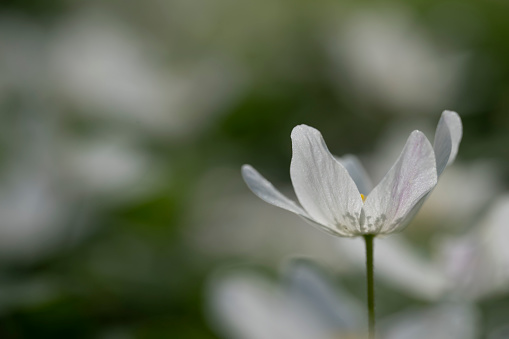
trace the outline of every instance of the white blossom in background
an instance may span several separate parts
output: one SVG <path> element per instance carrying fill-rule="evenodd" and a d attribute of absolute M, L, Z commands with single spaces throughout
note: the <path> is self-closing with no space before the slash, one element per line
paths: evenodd
<path fill-rule="evenodd" d="M 139 198 L 142 194 L 152 192 L 163 179 L 162 166 L 127 137 L 107 136 L 80 139 L 75 138 L 62 145 L 60 153 L 62 167 L 65 171 L 65 179 L 69 182 L 68 187 L 83 196 L 92 196 L 106 198 L 115 203 Z"/>
<path fill-rule="evenodd" d="M 1 217 L 0 230 L 0 254 L 3 258 L 14 259 L 30 260 L 54 247 L 58 241 L 55 236 L 63 231 L 63 222 L 68 216 L 68 209 L 71 205 L 66 196 L 63 192 L 55 192 L 55 179 L 51 174 L 38 172 L 37 167 L 33 169 L 13 169 L 0 177 L 0 213 Z"/>
<path fill-rule="evenodd" d="M 332 287 L 331 283 L 315 273 L 314 269 L 304 266 L 296 265 L 287 269 L 286 275 L 282 283 L 278 284 L 253 272 L 238 270 L 224 274 L 219 273 L 213 279 L 207 291 L 208 306 L 207 310 L 212 327 L 229 339 L 269 339 L 273 338 L 290 339 L 361 338 L 363 314 L 361 305 L 346 292 Z"/>
<path fill-rule="evenodd" d="M 231 102 L 242 88 L 241 72 L 230 63 L 211 57 L 205 60 L 196 60 L 187 64 L 173 64 L 164 50 L 155 47 L 156 43 L 138 34 L 120 19 L 106 11 L 87 9 L 69 17 L 56 28 L 50 48 L 50 65 L 54 77 L 55 89 L 62 98 L 78 108 L 78 112 L 98 121 L 109 122 L 126 127 L 144 130 L 152 135 L 176 137 L 186 136 L 198 130 L 208 123 Z"/>
<path fill-rule="evenodd" d="M 433 147 L 421 131 L 412 132 L 403 150 L 393 166 L 377 186 L 370 190 L 367 181 L 360 173 L 366 173 L 357 161 L 338 161 L 329 151 L 319 131 L 306 125 L 299 125 L 292 130 L 292 144 L 293 154 L 290 169 L 291 178 L 300 206 L 283 195 L 254 169 L 248 165 L 242 166 L 242 175 L 250 189 L 261 199 L 273 205 L 290 211 L 300 216 L 311 224 L 333 235 L 345 237 L 352 237 L 366 234 L 385 235 L 403 230 L 416 214 L 436 184 L 445 167 L 455 159 L 462 136 L 462 126 L 460 117 L 455 112 L 444 111 L 437 127 Z"/>
<path fill-rule="evenodd" d="M 407 309 L 382 321 L 381 326 L 382 338 L 389 339 L 424 339 L 428 338 L 441 339 L 450 339 L 455 338 L 474 339 L 478 338 L 480 325 L 480 317 L 479 313 L 474 307 L 461 303 L 443 303 L 433 307 L 414 309 Z"/>
<path fill-rule="evenodd" d="M 274 338 L 287 339 L 309 338 L 320 339 L 342 339 L 365 338 L 364 315 L 362 304 L 313 268 L 302 264 L 292 264 L 285 271 L 285 275 L 279 284 L 255 273 L 237 268 L 224 272 L 219 272 L 212 278 L 207 290 L 207 314 L 212 327 L 221 335 L 228 339 L 270 339 Z M 470 306 L 463 304 L 444 303 L 437 306 L 408 310 L 381 320 L 379 337 L 383 339 L 401 339 L 405 338 L 422 339 L 432 338 L 463 339 L 475 339 L 479 323 L 477 312 Z"/>
<path fill-rule="evenodd" d="M 59 79 L 51 66 L 57 33 L 41 29 L 35 24 L 14 15 L 0 18 L 0 107 L 7 112 L 1 116 L 0 133 L 0 146 L 2 150 L 2 163 L 0 167 L 0 211 L 2 218 L 0 225 L 0 257 L 4 260 L 38 260 L 55 251 L 71 246 L 95 229 L 90 220 L 97 216 L 97 200 L 103 207 L 130 201 L 154 190 L 163 168 L 140 147 L 139 139 L 122 127 L 105 129 L 91 133 L 76 133 L 65 125 L 70 114 L 67 103 L 56 99 L 55 91 L 58 87 L 54 81 Z M 12 106 L 13 98 L 20 103 Z"/>
<path fill-rule="evenodd" d="M 50 30 L 42 30 L 35 24 L 14 15 L 0 18 L 0 108 L 10 104 L 14 98 L 22 103 L 11 114 L 2 116 L 0 139 L 3 156 L 0 172 L 0 209 L 3 221 L 0 225 L 0 254 L 3 258 L 35 260 L 63 247 L 71 245 L 94 229 L 89 219 L 98 216 L 96 208 L 99 200 L 102 207 L 120 204 L 140 198 L 157 188 L 161 178 L 171 175 L 171 166 L 158 163 L 144 147 L 145 140 L 162 136 L 181 137 L 194 133 L 212 121 L 242 88 L 238 69 L 223 61 L 212 58 L 189 62 L 183 67 L 174 65 L 154 43 L 137 34 L 134 27 L 105 11 L 82 8 L 58 21 Z M 73 130 L 65 124 L 74 119 L 92 127 L 92 131 Z"/>
<path fill-rule="evenodd" d="M 416 221 L 422 223 L 422 228 L 434 224 L 441 228 L 446 228 L 463 230 L 470 226 L 484 208 L 489 205 L 494 198 L 502 191 L 503 187 L 499 168 L 489 161 L 478 160 L 470 163 L 457 163 L 449 168 L 444 174 L 440 185 L 438 185 L 421 210 Z"/>
<path fill-rule="evenodd" d="M 74 199 L 66 190 L 61 188 L 60 173 L 55 152 L 56 138 L 51 119 L 43 119 L 38 115 L 33 115 L 29 108 L 19 110 L 12 116 L 5 115 L 0 128 L 0 146 L 3 152 L 0 170 L 0 257 L 12 260 L 31 260 L 51 250 L 59 242 L 58 235 L 64 232 L 63 222 L 67 221 L 74 205 Z M 42 106 L 38 106 L 38 113 L 44 112 Z"/>
<path fill-rule="evenodd" d="M 50 111 L 55 107 L 46 101 L 48 94 L 47 82 L 48 76 L 45 57 L 47 36 L 36 24 L 16 15 L 1 15 L 0 20 L 0 96 L 0 109 L 3 113 L 0 118 L 0 146 L 2 153 L 2 161 L 0 165 L 0 259 L 10 261 L 32 261 L 50 252 L 57 246 L 61 245 L 59 236 L 66 232 L 64 224 L 68 219 L 74 205 L 74 199 L 64 190 L 60 189 L 59 172 L 55 155 L 56 145 L 56 133 L 53 116 Z M 19 101 L 18 105 L 12 106 L 12 98 Z"/>
<path fill-rule="evenodd" d="M 363 10 L 353 14 L 343 22 L 329 41 L 329 49 L 333 66 L 336 70 L 335 78 L 342 91 L 350 92 L 359 105 L 382 107 L 392 112 L 409 113 L 431 112 L 450 105 L 459 87 L 460 72 L 462 62 L 460 57 L 448 55 L 440 51 L 433 41 L 413 18 L 413 14 L 403 8 L 389 7 L 370 10 Z"/>
<path fill-rule="evenodd" d="M 137 199 L 142 195 L 153 190 L 161 177 L 158 164 L 149 157 L 145 156 L 132 145 L 117 139 L 97 139 L 78 142 L 78 139 L 67 136 L 59 127 L 57 116 L 48 113 L 44 117 L 29 109 L 16 111 L 16 116 L 4 120 L 7 124 L 0 127 L 1 136 L 0 142 L 3 152 L 3 163 L 0 169 L 0 256 L 14 260 L 36 260 L 53 251 L 71 246 L 84 235 L 95 228 L 86 221 L 93 217 L 99 198 L 103 207 L 119 204 Z"/>
<path fill-rule="evenodd" d="M 442 264 L 447 277 L 455 284 L 452 293 L 463 299 L 476 300 L 509 292 L 509 246 L 506 245 L 509 238 L 509 227 L 507 227 L 507 221 L 509 217 L 509 195 L 506 194 L 497 198 L 484 217 L 473 227 L 463 235 L 455 237 L 451 236 L 437 241 L 440 256 L 436 260 Z"/>

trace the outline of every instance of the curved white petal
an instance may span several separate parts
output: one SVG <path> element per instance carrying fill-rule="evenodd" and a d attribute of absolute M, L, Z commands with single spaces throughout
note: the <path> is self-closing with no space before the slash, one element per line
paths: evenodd
<path fill-rule="evenodd" d="M 267 180 L 257 171 L 251 166 L 246 164 L 242 166 L 241 172 L 244 180 L 254 194 L 266 202 L 273 205 L 294 213 L 300 216 L 309 224 L 327 233 L 337 236 L 350 237 L 352 236 L 351 232 L 321 224 L 313 219 L 311 216 L 296 203 L 282 194 Z"/>
<path fill-rule="evenodd" d="M 436 162 L 433 148 L 423 133 L 419 131 L 413 131 L 410 136 L 404 148 L 397 161 L 382 180 L 367 197 L 363 209 L 365 220 L 361 220 L 364 232 L 386 234 L 403 229 L 422 204 L 427 193 L 433 189 L 437 182 Z"/>
<path fill-rule="evenodd" d="M 373 188 L 372 183 L 367 173 L 359 160 L 356 156 L 348 154 L 344 156 L 336 158 L 346 169 L 353 180 L 357 186 L 359 192 L 366 196 L 368 195 Z"/>
<path fill-rule="evenodd" d="M 440 176 L 446 166 L 453 162 L 457 154 L 462 135 L 462 124 L 461 119 L 457 113 L 452 111 L 444 111 L 437 126 L 433 147 L 435 152 L 437 172 L 438 176 Z"/>
<path fill-rule="evenodd" d="M 254 194 L 266 202 L 273 205 L 297 214 L 306 218 L 310 218 L 308 214 L 299 206 L 293 201 L 282 194 L 267 180 L 257 171 L 251 166 L 246 164 L 242 166 L 241 172 L 244 180 Z"/>
<path fill-rule="evenodd" d="M 297 196 L 301 204 L 311 217 L 319 223 L 348 233 L 352 236 L 360 234 L 359 219 L 362 206 L 362 200 L 355 184 L 348 172 L 330 153 L 319 131 L 306 125 L 299 125 L 294 128 L 291 135 L 293 153 L 290 170 L 292 182 Z"/>

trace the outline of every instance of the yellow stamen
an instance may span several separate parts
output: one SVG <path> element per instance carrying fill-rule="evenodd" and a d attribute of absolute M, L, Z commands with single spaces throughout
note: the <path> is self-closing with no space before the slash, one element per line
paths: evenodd
<path fill-rule="evenodd" d="M 363 202 L 364 202 L 366 197 L 361 193 L 360 195 Z"/>

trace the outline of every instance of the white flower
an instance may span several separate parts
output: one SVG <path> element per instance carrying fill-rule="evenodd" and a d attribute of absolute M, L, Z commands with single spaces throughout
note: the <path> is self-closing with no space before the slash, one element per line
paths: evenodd
<path fill-rule="evenodd" d="M 363 325 L 365 321 L 361 303 L 338 284 L 314 267 L 299 261 L 293 261 L 284 271 L 284 275 L 279 283 L 253 271 L 237 269 L 222 271 L 215 274 L 207 287 L 207 315 L 211 325 L 222 337 L 230 339 L 309 339 L 329 339 L 334 338 L 341 339 L 366 338 Z M 480 322 L 478 311 L 474 306 L 464 303 L 445 302 L 432 306 L 407 309 L 387 317 L 383 317 L 379 324 L 379 337 L 386 339 L 400 339 L 404 338 L 421 339 L 425 338 L 470 339 L 476 338 Z"/>
<path fill-rule="evenodd" d="M 223 110 L 242 90 L 244 81 L 242 71 L 231 62 L 211 56 L 194 63 L 189 67 L 174 62 L 168 63 L 157 47 L 157 43 L 141 34 L 111 12 L 90 8 L 80 11 L 57 24 L 48 44 L 48 68 L 55 92 L 66 102 L 78 108 L 73 111 L 88 119 L 100 121 L 102 125 L 110 125 L 134 131 L 138 137 L 140 131 L 149 133 L 151 137 L 158 136 L 186 137 L 194 134 L 216 118 Z M 196 93 L 200 93 L 200 99 L 196 100 Z"/>
<path fill-rule="evenodd" d="M 444 111 L 437 127 L 433 147 L 421 131 L 413 131 L 398 159 L 378 185 L 372 191 L 364 170 L 356 158 L 351 156 L 337 160 L 329 151 L 319 131 L 306 125 L 296 126 L 291 133 L 293 154 L 290 169 L 291 178 L 296 195 L 302 207 L 286 197 L 276 189 L 250 165 L 243 165 L 242 170 L 243 178 L 251 190 L 264 201 L 297 214 L 313 225 L 317 226 L 331 234 L 344 237 L 351 237 L 366 234 L 388 234 L 402 230 L 419 210 L 428 195 L 435 186 L 439 177 L 447 165 L 455 159 L 462 135 L 461 119 L 456 112 Z"/>
<path fill-rule="evenodd" d="M 509 248 L 506 243 L 509 236 L 509 229 L 506 224 L 509 217 L 509 194 L 504 194 L 497 199 L 477 225 L 461 236 L 442 239 L 438 244 L 439 254 L 437 261 L 442 263 L 446 275 L 451 281 L 451 285 L 455 287 L 452 292 L 463 299 L 478 300 L 502 294 L 509 292 Z"/>
<path fill-rule="evenodd" d="M 383 320 L 380 327 L 383 339 L 405 339 L 409 338 L 416 339 L 432 338 L 437 339 L 468 338 L 473 339 L 479 337 L 480 319 L 479 311 L 473 306 L 467 303 L 449 302 L 440 303 L 433 306 L 406 309 Z"/>
<path fill-rule="evenodd" d="M 362 325 L 365 321 L 362 305 L 346 291 L 336 285 L 315 267 L 300 261 L 293 261 L 285 267 L 283 276 L 280 282 L 270 280 L 255 271 L 243 269 L 220 271 L 213 276 L 207 290 L 208 314 L 212 327 L 225 338 L 234 339 L 242 338 L 257 339 L 301 339 L 314 338 L 318 339 L 337 338 L 362 338 Z"/>
<path fill-rule="evenodd" d="M 444 53 L 430 37 L 428 32 L 416 22 L 414 13 L 406 8 L 392 5 L 357 11 L 346 20 L 341 20 L 341 27 L 332 32 L 328 45 L 338 90 L 349 92 L 351 99 L 361 107 L 367 108 L 383 106 L 388 111 L 402 113 L 414 113 L 431 112 L 452 102 L 459 87 L 460 77 L 464 59 L 461 55 L 453 53 Z"/>

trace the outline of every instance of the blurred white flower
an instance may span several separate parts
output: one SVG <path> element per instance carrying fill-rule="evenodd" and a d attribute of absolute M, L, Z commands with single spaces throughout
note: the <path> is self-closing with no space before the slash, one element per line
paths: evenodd
<path fill-rule="evenodd" d="M 331 155 L 319 131 L 306 125 L 299 125 L 292 130 L 292 145 L 293 153 L 290 171 L 292 182 L 301 207 L 283 195 L 255 170 L 247 164 L 242 167 L 243 177 L 250 189 L 264 201 L 297 214 L 313 225 L 333 235 L 345 237 L 351 237 L 367 234 L 388 234 L 402 230 L 416 214 L 435 185 L 446 166 L 455 160 L 462 134 L 461 118 L 455 112 L 444 111 L 436 129 L 433 147 L 421 131 L 412 132 L 402 152 L 396 162 L 379 184 L 371 191 L 364 176 L 365 172 L 357 161 L 352 161 L 351 157 L 338 161 Z"/>
<path fill-rule="evenodd" d="M 336 79 L 343 90 L 351 92 L 359 105 L 368 105 L 380 106 L 392 112 L 410 113 L 423 112 L 431 112 L 451 104 L 459 84 L 459 79 L 461 62 L 460 58 L 446 55 L 436 47 L 423 29 L 417 25 L 409 12 L 401 8 L 378 8 L 371 10 L 358 12 L 350 16 L 342 25 L 340 34 L 336 34 L 330 41 L 330 49 L 333 62 L 337 70 Z"/>
<path fill-rule="evenodd" d="M 55 183 L 51 175 L 37 171 L 38 168 L 30 169 L 18 169 L 2 176 L 0 183 L 0 213 L 1 217 L 0 228 L 0 255 L 12 259 L 32 259 L 56 245 L 59 240 L 54 236 L 63 232 L 62 223 L 67 216 L 70 201 L 66 200 L 66 195 L 55 191 Z"/>
<path fill-rule="evenodd" d="M 0 171 L 0 256 L 11 259 L 33 260 L 39 258 L 57 248 L 63 248 L 70 245 L 92 229 L 91 225 L 82 225 L 94 212 L 97 198 L 102 198 L 102 207 L 138 198 L 155 187 L 160 173 L 149 165 L 155 163 L 125 146 L 102 143 L 78 146 L 74 141 L 65 142 L 58 137 L 60 148 L 53 142 L 46 142 L 37 138 L 20 146 L 16 146 L 22 153 L 13 152 L 7 155 L 7 163 Z"/>
<path fill-rule="evenodd" d="M 2 163 L 0 167 L 0 257 L 11 260 L 36 260 L 56 250 L 72 245 L 93 229 L 90 219 L 98 216 L 98 198 L 101 207 L 124 203 L 154 190 L 164 168 L 141 147 L 142 133 L 131 133 L 128 125 L 159 128 L 165 132 L 170 131 L 159 118 L 168 114 L 168 107 L 160 104 L 168 95 L 162 63 L 151 60 L 151 54 L 145 51 L 145 46 L 122 24 L 102 14 L 64 17 L 69 20 L 54 26 L 55 30 L 43 30 L 34 23 L 14 15 L 1 16 L 0 24 L 0 108 L 7 111 L 1 116 L 0 133 L 0 146 L 2 153 Z M 68 112 L 96 113 L 95 119 L 102 124 L 93 124 L 93 130 L 68 128 L 77 121 Z M 183 126 L 169 121 L 170 125 L 178 130 Z M 111 114 L 116 118 L 114 123 L 108 124 Z M 79 105 L 69 109 L 69 103 Z"/>
<path fill-rule="evenodd" d="M 14 259 L 30 260 L 51 250 L 61 239 L 58 235 L 62 234 L 66 228 L 62 225 L 68 218 L 74 204 L 74 199 L 67 191 L 60 186 L 60 174 L 56 152 L 55 143 L 56 135 L 50 118 L 44 119 L 37 115 L 31 115 L 29 110 L 19 110 L 15 116 L 5 117 L 0 127 L 0 143 L 3 153 L 3 163 L 0 169 L 0 255 L 5 258 Z"/>
<path fill-rule="evenodd" d="M 340 339 L 365 338 L 363 309 L 360 303 L 314 268 L 302 263 L 294 263 L 285 270 L 285 275 L 281 283 L 277 284 L 262 276 L 255 273 L 239 269 L 224 273 L 216 273 L 208 287 L 207 294 L 208 304 L 207 313 L 212 326 L 219 333 L 229 339 L 270 339 L 274 338 L 287 339 L 305 338 L 326 339 L 336 338 Z M 468 339 L 475 339 L 478 323 L 478 317 L 474 308 L 463 304 L 441 304 L 435 307 L 408 310 L 380 321 L 380 338 L 389 339 L 401 339 L 405 338 L 423 339 L 427 338 Z"/>
<path fill-rule="evenodd" d="M 465 304 L 446 303 L 434 307 L 422 309 L 413 309 L 405 310 L 396 315 L 390 317 L 381 324 L 382 330 L 382 338 L 391 339 L 426 339 L 430 338 L 437 339 L 453 339 L 451 338 L 473 339 L 478 338 L 478 330 L 480 323 L 480 318 L 476 309 Z"/>
<path fill-rule="evenodd" d="M 92 138 L 77 142 L 76 138 L 63 132 L 59 125 L 58 115 L 45 111 L 42 105 L 38 107 L 28 107 L 18 110 L 11 116 L 5 116 L 0 127 L 0 145 L 3 155 L 3 163 L 0 169 L 0 255 L 2 259 L 31 261 L 40 259 L 57 250 L 71 246 L 88 234 L 95 227 L 88 221 L 97 215 L 97 199 L 101 197 L 101 207 L 107 206 L 139 198 L 141 194 L 153 189 L 159 177 L 159 166 L 149 156 L 144 156 L 132 144 L 109 135 L 109 139 Z"/>
<path fill-rule="evenodd" d="M 312 268 L 297 264 L 286 269 L 286 276 L 281 286 L 253 272 L 239 270 L 224 274 L 219 274 L 212 281 L 208 289 L 209 317 L 212 326 L 229 339 L 270 339 L 275 338 L 284 339 L 313 338 L 317 339 L 336 338 L 362 338 L 357 334 L 361 333 L 362 307 L 345 292 L 331 286 L 331 283 L 319 275 Z"/>
<path fill-rule="evenodd" d="M 162 59 L 167 57 L 161 49 L 150 43 L 146 37 L 140 36 L 130 27 L 108 12 L 88 9 L 69 17 L 56 28 L 50 51 L 50 61 L 57 92 L 66 100 L 78 106 L 78 113 L 89 114 L 96 120 L 104 122 L 112 121 L 116 124 L 143 129 L 155 135 L 183 137 L 201 128 L 238 94 L 241 87 L 241 72 L 232 65 L 212 57 L 183 65 L 173 65 Z"/>
<path fill-rule="evenodd" d="M 449 168 L 444 174 L 441 184 L 437 186 L 419 214 L 417 222 L 421 221 L 424 226 L 429 227 L 434 224 L 443 229 L 447 228 L 456 229 L 464 229 L 471 224 L 479 214 L 502 189 L 503 185 L 501 183 L 499 169 L 488 161 L 479 160 L 468 164 L 457 163 Z"/>
<path fill-rule="evenodd" d="M 462 236 L 445 238 L 438 242 L 440 256 L 437 258 L 443 266 L 446 274 L 452 281 L 455 287 L 453 293 L 464 299 L 475 300 L 503 293 L 509 292 L 509 246 L 506 245 L 509 238 L 509 228 L 507 224 L 509 217 L 509 195 L 506 194 L 498 198 L 493 204 L 484 218 L 475 226 Z"/>
<path fill-rule="evenodd" d="M 66 179 L 69 183 L 69 188 L 76 191 L 82 196 L 96 196 L 107 197 L 116 201 L 124 200 L 129 198 L 138 197 L 145 192 L 153 190 L 155 184 L 159 183 L 162 176 L 160 168 L 154 159 L 140 149 L 132 142 L 124 138 L 109 136 L 80 140 L 76 138 L 66 143 L 61 152 L 62 166 L 65 170 Z"/>

